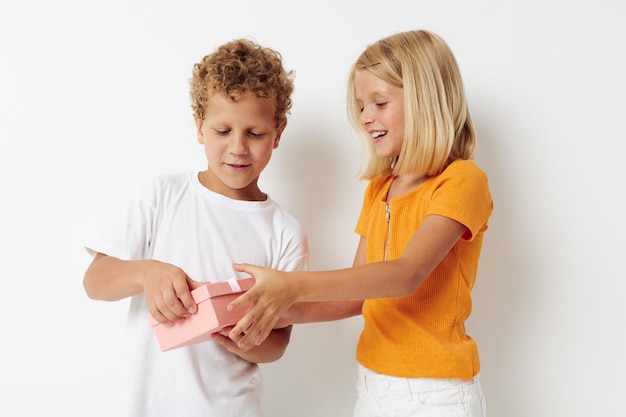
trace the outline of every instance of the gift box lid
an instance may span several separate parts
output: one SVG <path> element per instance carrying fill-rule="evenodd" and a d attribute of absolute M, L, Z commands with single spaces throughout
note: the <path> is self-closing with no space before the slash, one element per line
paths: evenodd
<path fill-rule="evenodd" d="M 217 297 L 222 295 L 238 293 L 244 292 L 250 289 L 254 284 L 254 278 L 244 278 L 242 279 L 232 279 L 225 281 L 216 281 L 208 282 L 191 291 L 192 297 L 196 303 L 200 303 L 210 298 Z"/>
<path fill-rule="evenodd" d="M 192 297 L 197 305 L 208 300 L 208 299 L 226 295 L 242 293 L 248 290 L 255 284 L 255 278 L 244 278 L 240 279 L 234 278 L 224 281 L 220 280 L 207 282 L 196 288 L 191 291 Z M 149 314 L 150 323 L 153 327 L 160 324 L 160 323 Z"/>

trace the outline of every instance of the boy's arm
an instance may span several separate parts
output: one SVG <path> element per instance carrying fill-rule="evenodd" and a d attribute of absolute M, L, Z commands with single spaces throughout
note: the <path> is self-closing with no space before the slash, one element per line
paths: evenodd
<path fill-rule="evenodd" d="M 201 283 L 190 279 L 183 270 L 174 265 L 154 260 L 124 260 L 103 254 L 97 253 L 84 275 L 83 285 L 88 296 L 94 300 L 115 301 L 135 295 L 144 293 L 150 312 L 155 319 L 163 323 L 178 320 L 195 312 L 197 307 L 189 291 Z"/>
<path fill-rule="evenodd" d="M 282 357 L 286 349 L 289 342 L 292 329 L 292 325 L 286 327 L 272 330 L 267 338 L 259 345 L 254 346 L 250 349 L 245 349 L 239 348 L 236 342 L 220 333 L 215 333 L 213 336 L 215 341 L 223 345 L 226 349 L 247 361 L 253 363 L 267 363 L 275 361 Z M 227 334 L 230 329 L 225 329 L 222 333 Z"/>

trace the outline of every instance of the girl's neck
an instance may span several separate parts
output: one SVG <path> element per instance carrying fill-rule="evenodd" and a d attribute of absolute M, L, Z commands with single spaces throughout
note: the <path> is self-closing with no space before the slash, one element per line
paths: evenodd
<path fill-rule="evenodd" d="M 425 181 L 428 177 L 427 175 L 405 174 L 394 177 L 394 178 L 388 191 L 387 197 L 387 201 L 394 198 L 407 194 L 415 189 Z"/>

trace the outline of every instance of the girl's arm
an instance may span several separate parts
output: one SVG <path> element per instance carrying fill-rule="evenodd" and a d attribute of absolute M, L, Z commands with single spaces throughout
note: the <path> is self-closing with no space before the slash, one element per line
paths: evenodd
<path fill-rule="evenodd" d="M 260 343 L 265 339 L 278 319 L 282 316 L 292 304 L 299 302 L 322 301 L 355 301 L 373 298 L 398 297 L 412 294 L 441 261 L 467 230 L 465 226 L 447 217 L 429 214 L 411 239 L 401 257 L 396 260 L 372 263 L 339 270 L 306 272 L 283 272 L 246 264 L 235 265 L 235 269 L 252 275 L 258 280 L 254 287 L 231 303 L 230 308 L 237 308 L 250 304 L 254 305 L 231 331 L 230 337 L 242 347 Z"/>
<path fill-rule="evenodd" d="M 305 302 L 293 304 L 282 318 L 291 323 L 305 323 L 329 321 L 337 320 L 361 314 L 363 300 L 356 300 L 354 301 L 333 301 Z M 353 267 L 366 264 L 366 239 L 361 236 L 357 249 L 353 263 Z"/>
<path fill-rule="evenodd" d="M 215 340 L 231 352 L 250 362 L 257 363 L 263 363 L 275 361 L 283 355 L 289 342 L 292 325 L 283 328 L 273 329 L 261 344 L 241 347 L 232 339 L 226 336 L 230 328 L 213 335 Z M 361 314 L 362 300 L 356 301 L 324 302 L 306 302 L 293 304 L 281 319 L 289 323 L 305 323 L 337 320 Z M 361 237 L 356 253 L 353 266 L 365 264 L 365 239 Z"/>
<path fill-rule="evenodd" d="M 129 297 L 144 292 L 151 315 L 158 321 L 164 323 L 178 320 L 196 312 L 197 308 L 190 291 L 201 283 L 189 278 L 183 270 L 171 264 L 153 260 L 139 260 L 127 261 L 100 253 L 97 253 L 84 275 L 83 285 L 88 296 L 93 299 L 109 301 L 114 301 Z"/>

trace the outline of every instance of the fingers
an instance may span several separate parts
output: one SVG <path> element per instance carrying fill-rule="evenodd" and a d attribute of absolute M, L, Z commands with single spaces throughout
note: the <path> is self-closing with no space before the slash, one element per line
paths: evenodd
<path fill-rule="evenodd" d="M 254 287 L 240 296 L 227 305 L 227 310 L 230 311 L 237 309 L 252 303 L 256 302 L 256 298 L 252 298 L 255 293 Z M 232 263 L 233 268 L 238 272 L 244 272 L 256 278 L 258 283 L 257 272 L 261 269 L 257 266 L 243 263 L 243 264 Z"/>
<path fill-rule="evenodd" d="M 254 296 L 255 292 L 255 288 L 253 286 L 252 288 L 238 297 L 227 305 L 227 310 L 230 311 L 252 304 L 251 308 L 235 325 L 230 332 L 230 335 L 244 334 L 248 332 L 250 326 L 258 317 L 255 316 L 257 310 L 259 310 L 259 306 L 254 305 L 258 299 Z"/>
<path fill-rule="evenodd" d="M 220 333 L 215 333 L 212 335 L 212 339 L 223 346 L 228 350 L 233 353 L 237 353 L 239 349 L 239 348 L 236 342 L 232 340 L 228 337 Z"/>
<path fill-rule="evenodd" d="M 164 324 L 170 324 L 174 321 L 171 320 L 163 314 L 161 312 L 158 307 L 157 308 L 155 304 L 154 306 L 149 306 L 150 315 L 158 322 Z"/>
<path fill-rule="evenodd" d="M 252 289 L 251 289 L 238 297 L 227 305 L 227 309 L 228 311 L 232 311 L 245 306 L 253 302 L 252 295 Z"/>
<path fill-rule="evenodd" d="M 191 294 L 190 288 L 185 281 L 173 281 L 170 285 L 156 292 L 156 296 L 152 297 L 152 304 L 149 308 L 153 317 L 158 321 L 162 323 L 173 322 L 178 322 L 189 316 L 197 311 L 197 306 Z"/>
<path fill-rule="evenodd" d="M 230 352 L 238 354 L 245 351 L 254 346 L 247 347 L 243 349 L 238 345 L 239 341 L 244 334 L 239 334 L 233 339 L 230 338 L 229 334 L 233 328 L 233 326 L 228 326 L 221 329 L 217 332 L 211 335 L 212 339 L 227 348 Z"/>
<path fill-rule="evenodd" d="M 243 358 L 242 354 L 244 354 L 257 345 L 253 345 L 255 344 L 245 346 L 243 347 L 239 345 L 237 341 L 230 338 L 226 335 L 224 335 L 220 332 L 221 333 L 215 333 L 212 335 L 212 339 L 223 346 L 229 351 Z"/>
<path fill-rule="evenodd" d="M 188 283 L 185 283 L 185 285 L 180 285 L 176 290 L 177 297 L 183 307 L 185 311 L 184 310 L 185 317 L 196 312 L 197 306 L 195 302 L 192 297 L 190 287 Z"/>
<path fill-rule="evenodd" d="M 262 343 L 268 337 L 271 332 L 272 328 L 267 319 L 256 313 L 256 309 L 252 308 L 228 333 L 228 337 L 237 343 L 238 347 L 244 349 L 249 349 Z"/>
<path fill-rule="evenodd" d="M 248 350 L 254 347 L 262 344 L 267 338 L 271 332 L 271 328 L 264 327 L 253 325 L 249 327 L 249 329 L 242 333 L 237 333 L 234 329 L 228 334 L 229 338 L 236 342 L 238 347 L 241 349 Z"/>
<path fill-rule="evenodd" d="M 165 311 L 162 312 L 167 316 L 169 312 L 169 318 L 173 320 L 187 317 L 191 313 L 190 309 L 195 310 L 195 303 L 192 298 L 191 293 L 186 281 L 175 280 L 177 281 L 172 282 L 172 291 L 165 291 L 164 294 Z"/>
<path fill-rule="evenodd" d="M 232 265 L 234 270 L 235 269 L 238 272 L 243 272 L 253 275 L 250 271 L 250 265 L 245 263 L 233 263 Z"/>
<path fill-rule="evenodd" d="M 231 302 L 227 307 L 228 311 L 247 306 L 251 306 L 250 309 L 243 317 L 233 328 L 228 336 L 237 343 L 240 348 L 249 349 L 255 345 L 259 345 L 269 336 L 274 324 L 280 317 L 281 313 L 275 304 L 271 302 L 274 297 L 268 298 L 266 294 L 267 290 L 265 282 L 274 271 L 260 266 L 245 264 L 233 264 L 233 268 L 239 272 L 243 272 L 255 277 L 256 281 L 255 285 L 249 290 Z M 260 300 L 265 296 L 265 301 Z"/>
<path fill-rule="evenodd" d="M 163 323 L 168 322 L 176 322 L 180 321 L 189 315 L 189 313 L 178 299 L 169 295 L 155 301 L 155 306 L 151 309 L 151 313 L 155 319 Z"/>
<path fill-rule="evenodd" d="M 228 337 L 228 336 L 230 332 L 234 326 L 227 326 L 225 327 L 224 327 L 217 332 L 218 333 L 224 336 Z"/>

